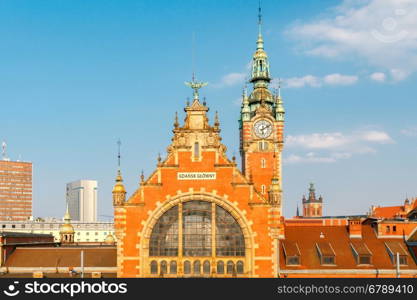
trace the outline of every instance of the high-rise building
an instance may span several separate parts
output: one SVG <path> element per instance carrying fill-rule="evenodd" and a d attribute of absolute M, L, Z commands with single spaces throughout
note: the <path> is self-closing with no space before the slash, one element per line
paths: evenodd
<path fill-rule="evenodd" d="M 97 222 L 97 181 L 93 180 L 78 180 L 67 184 L 66 193 L 66 199 L 68 206 L 70 214 L 73 220 L 77 221 L 86 222 Z"/>
<path fill-rule="evenodd" d="M 3 158 L 0 162 L 0 221 L 23 221 L 29 219 L 32 215 L 32 163 L 29 162 L 13 161 Z"/>

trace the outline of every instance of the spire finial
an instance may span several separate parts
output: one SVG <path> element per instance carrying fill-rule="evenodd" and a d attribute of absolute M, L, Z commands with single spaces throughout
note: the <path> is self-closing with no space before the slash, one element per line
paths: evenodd
<path fill-rule="evenodd" d="M 215 127 L 219 127 L 220 124 L 218 115 L 218 111 L 216 111 L 215 114 L 215 118 L 214 125 Z"/>
<path fill-rule="evenodd" d="M 175 116 L 174 127 L 177 128 L 179 127 L 178 117 L 178 113 L 176 112 L 175 111 Z"/>
<path fill-rule="evenodd" d="M 121 146 L 121 142 L 120 137 L 117 142 L 118 148 L 118 169 L 120 172 L 121 157 L 120 150 Z"/>
<path fill-rule="evenodd" d="M 142 168 L 141 175 L 141 183 L 145 182 L 144 181 L 144 171 Z"/>
<path fill-rule="evenodd" d="M 281 85 L 282 81 L 281 78 L 278 78 L 278 97 L 281 98 Z"/>
<path fill-rule="evenodd" d="M 193 95 L 194 101 L 198 101 L 199 99 L 199 95 L 198 90 L 205 86 L 207 86 L 208 83 L 206 82 L 200 82 L 196 81 L 195 77 L 194 76 L 194 72 L 193 74 L 192 81 L 188 82 L 185 82 L 186 85 L 190 87 L 194 90 Z"/>
<path fill-rule="evenodd" d="M 261 35 L 262 18 L 261 4 L 261 0 L 259 0 L 258 9 L 258 23 L 259 31 L 259 35 Z"/>

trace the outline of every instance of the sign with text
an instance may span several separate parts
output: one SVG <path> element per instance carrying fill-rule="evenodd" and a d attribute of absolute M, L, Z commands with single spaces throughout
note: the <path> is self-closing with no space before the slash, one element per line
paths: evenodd
<path fill-rule="evenodd" d="M 215 180 L 216 178 L 216 172 L 180 172 L 178 173 L 177 174 L 177 179 L 180 180 Z"/>

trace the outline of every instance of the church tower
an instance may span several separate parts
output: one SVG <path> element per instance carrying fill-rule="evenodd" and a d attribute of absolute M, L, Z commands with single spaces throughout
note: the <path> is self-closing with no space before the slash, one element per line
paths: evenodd
<path fill-rule="evenodd" d="M 248 97 L 245 87 L 242 98 L 241 114 L 239 122 L 240 128 L 240 150 L 242 161 L 242 170 L 246 178 L 253 183 L 256 190 L 266 199 L 270 202 L 281 205 L 281 186 L 282 182 L 281 155 L 284 139 L 283 135 L 284 123 L 284 116 L 285 112 L 280 92 L 276 96 L 271 92 L 269 86 L 271 81 L 270 68 L 267 55 L 264 49 L 264 43 L 261 28 L 261 14 L 259 9 L 259 29 L 258 38 L 256 43 L 257 47 L 252 60 L 252 68 L 250 81 L 254 88 Z"/>
<path fill-rule="evenodd" d="M 303 208 L 303 216 L 306 217 L 322 217 L 322 211 L 323 199 L 321 195 L 319 198 L 316 198 L 314 183 L 310 183 L 308 200 L 304 195 L 302 200 Z"/>

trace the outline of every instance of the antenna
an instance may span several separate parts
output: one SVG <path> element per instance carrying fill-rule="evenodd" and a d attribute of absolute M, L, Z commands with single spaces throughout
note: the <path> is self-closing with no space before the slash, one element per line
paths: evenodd
<path fill-rule="evenodd" d="M 195 79 L 195 67 L 196 69 L 195 62 L 195 33 L 193 30 L 192 35 L 192 80 L 194 83 Z"/>
<path fill-rule="evenodd" d="M 120 162 L 121 158 L 120 151 L 121 144 L 120 137 L 117 142 L 118 148 L 118 168 L 120 171 Z"/>

